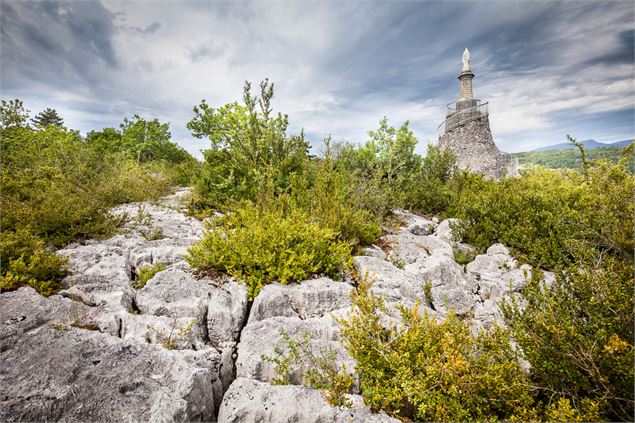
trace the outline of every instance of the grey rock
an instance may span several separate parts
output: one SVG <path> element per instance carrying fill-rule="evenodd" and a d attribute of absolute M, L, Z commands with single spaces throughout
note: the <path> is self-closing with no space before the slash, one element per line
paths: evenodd
<path fill-rule="evenodd" d="M 405 271 L 417 280 L 424 282 L 429 281 L 435 287 L 462 287 L 467 290 L 471 290 L 472 283 L 467 280 L 463 267 L 457 264 L 450 255 L 433 255 L 426 259 L 406 266 Z"/>
<path fill-rule="evenodd" d="M 462 287 L 432 287 L 432 303 L 435 310 L 445 317 L 452 309 L 456 315 L 461 316 L 468 315 L 473 309 L 478 297 Z"/>
<path fill-rule="evenodd" d="M 307 280 L 297 284 L 282 285 L 277 283 L 264 286 L 254 301 L 249 318 L 250 323 L 277 316 L 291 316 L 303 319 L 323 316 L 331 311 L 350 306 L 351 302 L 350 297 L 353 287 L 347 283 L 334 281 L 326 277 L 316 279 Z"/>
<path fill-rule="evenodd" d="M 193 273 L 171 268 L 160 272 L 150 279 L 142 289 L 138 291 L 136 298 L 137 306 L 142 313 L 158 316 L 179 317 L 192 317 L 200 321 L 204 318 L 207 306 L 207 302 L 211 297 L 212 293 L 218 288 L 219 282 L 208 278 L 196 279 Z"/>
<path fill-rule="evenodd" d="M 491 256 L 500 254 L 508 256 L 510 255 L 509 249 L 502 244 L 498 243 L 491 246 L 487 249 L 487 255 Z"/>
<path fill-rule="evenodd" d="M 438 238 L 449 243 L 456 242 L 460 241 L 454 233 L 451 226 L 456 224 L 460 222 L 460 220 L 455 218 L 451 218 L 449 219 L 445 219 L 436 227 L 434 235 Z"/>
<path fill-rule="evenodd" d="M 241 331 L 247 320 L 248 306 L 248 294 L 246 285 L 230 280 L 209 293 L 207 303 L 207 323 L 208 337 L 211 344 L 216 347 L 223 347 L 234 346 L 238 339 Z"/>
<path fill-rule="evenodd" d="M 374 257 L 356 256 L 354 259 L 354 264 L 360 276 L 369 278 L 372 283 L 371 294 L 383 296 L 387 302 L 407 302 L 412 303 L 418 300 L 425 305 L 425 295 L 423 289 L 424 280 L 418 280 L 409 274 L 404 270 L 398 268 L 385 260 L 380 260 Z"/>
<path fill-rule="evenodd" d="M 386 255 L 384 251 L 379 247 L 375 245 L 371 246 L 364 249 L 364 255 L 381 259 L 382 260 L 386 259 Z"/>
<path fill-rule="evenodd" d="M 155 345 L 145 345 L 132 341 L 124 340 L 93 330 L 69 326 L 64 322 L 72 322 L 72 307 L 88 312 L 89 307 L 58 296 L 43 299 L 28 287 L 0 295 L 0 359 L 4 365 L 0 377 L 2 396 L 0 403 L 0 421 L 49 421 L 53 420 L 76 421 L 206 421 L 214 419 L 214 395 L 218 396 L 219 383 L 213 383 L 217 378 L 220 356 L 212 350 L 200 351 L 169 351 Z"/>
<path fill-rule="evenodd" d="M 323 350 L 336 352 L 336 364 L 344 365 L 351 370 L 355 368 L 355 363 L 340 342 L 339 333 L 339 326 L 332 316 L 327 315 L 322 317 L 315 317 L 302 320 L 296 317 L 272 317 L 261 321 L 249 322 L 242 332 L 237 352 L 236 369 L 237 376 L 269 382 L 276 376 L 274 364 L 263 359 L 263 355 L 276 358 L 275 348 L 279 347 L 281 351 L 285 352 L 289 349 L 282 341 L 279 331 L 283 330 L 294 340 L 301 341 L 305 333 L 309 335 L 311 348 L 316 354 Z M 291 377 L 293 383 L 300 384 L 306 369 L 294 369 Z"/>
<path fill-rule="evenodd" d="M 224 397 L 219 412 L 218 423 L 257 422 L 299 422 L 306 423 L 316 422 L 396 423 L 400 421 L 383 414 L 373 414 L 368 407 L 364 406 L 361 397 L 354 395 L 347 396 L 352 404 L 352 408 L 340 407 L 333 407 L 326 402 L 320 391 L 299 386 L 287 385 L 273 385 L 243 378 L 239 378 L 234 381 Z"/>

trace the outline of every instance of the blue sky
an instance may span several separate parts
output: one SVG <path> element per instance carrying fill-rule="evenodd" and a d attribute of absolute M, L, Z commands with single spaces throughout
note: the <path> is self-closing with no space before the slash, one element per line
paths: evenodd
<path fill-rule="evenodd" d="M 462 51 L 466 46 L 471 50 L 475 97 L 489 102 L 491 129 L 501 151 L 516 152 L 564 141 L 565 134 L 606 142 L 633 138 L 635 105 L 634 54 L 635 2 L 549 1 L 291 1 L 211 2 L 119 1 L 34 2 L 1 0 L 0 86 L 3 99 L 21 98 L 34 113 L 46 107 L 57 108 L 69 127 L 86 131 L 120 124 L 124 116 L 137 114 L 170 122 L 174 140 L 196 155 L 208 142 L 192 138 L 185 126 L 192 116 L 192 107 L 204 98 L 213 107 L 240 99 L 244 79 L 255 83 L 267 77 L 275 83 L 274 109 L 289 115 L 292 133 L 303 130 L 316 147 L 324 136 L 362 143 L 384 114 L 394 126 L 408 120 L 420 143 L 419 152 L 438 139 L 437 127 L 445 118 L 445 104 L 457 100 Z"/>

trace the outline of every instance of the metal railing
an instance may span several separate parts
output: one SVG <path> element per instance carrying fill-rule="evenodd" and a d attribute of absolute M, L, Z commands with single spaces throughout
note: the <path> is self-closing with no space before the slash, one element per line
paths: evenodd
<path fill-rule="evenodd" d="M 448 111 L 446 119 L 439 125 L 438 130 L 439 133 L 444 133 L 473 120 L 488 116 L 488 102 L 482 103 L 478 100 L 468 100 L 474 103 L 474 106 L 461 107 L 461 102 L 455 102 L 447 105 Z"/>

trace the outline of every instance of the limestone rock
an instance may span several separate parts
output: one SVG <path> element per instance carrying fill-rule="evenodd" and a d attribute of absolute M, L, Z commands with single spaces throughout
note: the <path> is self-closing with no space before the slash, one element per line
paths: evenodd
<path fill-rule="evenodd" d="M 72 320 L 71 307 L 87 307 L 58 296 L 43 299 L 30 288 L 23 288 L 0 296 L 0 360 L 3 364 L 0 374 L 0 421 L 129 421 L 134 420 L 157 421 L 208 421 L 214 419 L 214 396 L 219 397 L 220 383 L 216 383 L 220 358 L 214 350 L 197 351 L 169 351 L 155 345 L 143 345 L 133 341 L 122 340 L 98 331 L 63 324 Z"/>
<path fill-rule="evenodd" d="M 205 314 L 207 302 L 212 293 L 217 287 L 217 282 L 211 279 L 196 279 L 192 273 L 176 269 L 168 269 L 158 273 L 146 283 L 144 287 L 137 292 L 136 303 L 141 313 L 158 316 L 179 317 L 192 317 L 201 322 Z"/>
<path fill-rule="evenodd" d="M 424 305 L 426 302 L 423 286 L 423 280 L 418 281 L 404 270 L 398 268 L 387 261 L 378 259 L 373 257 L 357 256 L 354 259 L 354 264 L 359 274 L 363 277 L 368 277 L 373 283 L 371 289 L 372 294 L 384 297 L 387 302 L 402 302 L 408 305 L 412 305 L 417 299 Z"/>
<path fill-rule="evenodd" d="M 212 291 L 208 297 L 207 304 L 207 328 L 209 341 L 213 346 L 218 347 L 234 346 L 240 335 L 241 331 L 247 320 L 248 306 L 248 296 L 247 287 L 243 284 L 230 280 Z"/>
<path fill-rule="evenodd" d="M 414 235 L 424 236 L 422 235 L 429 235 L 433 232 L 436 225 L 433 221 L 409 212 L 402 210 L 394 210 L 393 213 L 397 216 L 404 222 L 405 230 L 406 230 Z"/>
<path fill-rule="evenodd" d="M 371 246 L 364 249 L 364 255 L 377 258 L 383 260 L 387 257 L 384 251 L 379 247 L 375 245 Z"/>
<path fill-rule="evenodd" d="M 326 315 L 322 317 L 315 317 L 302 320 L 296 317 L 272 317 L 261 321 L 249 322 L 242 331 L 241 338 L 237 351 L 238 355 L 236 362 L 236 373 L 238 377 L 245 377 L 269 383 L 276 376 L 274 364 L 263 359 L 263 355 L 276 358 L 275 348 L 279 347 L 282 351 L 286 351 L 287 347 L 282 341 L 279 330 L 284 330 L 290 337 L 297 341 L 301 341 L 304 334 L 309 334 L 311 349 L 317 354 L 322 349 L 336 352 L 336 363 L 346 365 L 347 369 L 351 370 L 355 369 L 355 363 L 350 357 L 345 349 L 340 343 L 339 326 L 331 316 Z M 306 369 L 294 369 L 291 378 L 293 383 L 298 384 L 300 383 Z"/>
<path fill-rule="evenodd" d="M 434 235 L 438 238 L 449 243 L 461 241 L 457 239 L 457 235 L 453 232 L 452 225 L 458 224 L 461 220 L 455 218 L 445 219 L 436 227 Z"/>
<path fill-rule="evenodd" d="M 344 282 L 336 282 L 326 277 L 304 281 L 298 284 L 283 285 L 279 284 L 272 284 L 264 286 L 253 303 L 249 319 L 250 323 L 277 316 L 290 316 L 304 319 L 323 316 L 331 311 L 350 306 L 350 294 L 354 287 Z"/>
<path fill-rule="evenodd" d="M 296 422 L 309 423 L 313 422 L 362 423 L 396 423 L 400 421 L 383 414 L 373 414 L 368 407 L 364 406 L 361 397 L 354 395 L 348 396 L 353 405 L 350 409 L 345 407 L 333 407 L 326 402 L 320 391 L 299 386 L 289 385 L 273 385 L 244 378 L 239 378 L 234 381 L 224 397 L 219 412 L 218 423 L 259 422 Z"/>

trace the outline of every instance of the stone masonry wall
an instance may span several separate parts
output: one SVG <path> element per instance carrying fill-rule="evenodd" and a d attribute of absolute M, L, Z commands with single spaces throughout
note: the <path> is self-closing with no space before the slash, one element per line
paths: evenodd
<path fill-rule="evenodd" d="M 449 130 L 439 138 L 439 146 L 442 150 L 447 149 L 451 150 L 457 156 L 457 164 L 459 168 L 483 174 L 488 177 L 494 179 L 498 179 L 506 175 L 506 164 L 503 156 L 496 146 L 493 140 L 490 129 L 488 116 L 475 119 L 457 127 Z"/>

